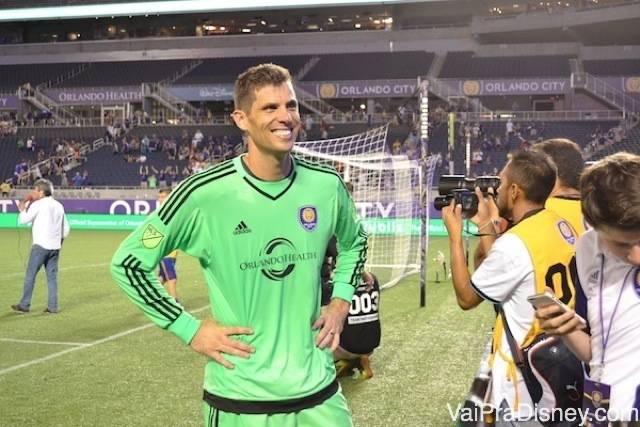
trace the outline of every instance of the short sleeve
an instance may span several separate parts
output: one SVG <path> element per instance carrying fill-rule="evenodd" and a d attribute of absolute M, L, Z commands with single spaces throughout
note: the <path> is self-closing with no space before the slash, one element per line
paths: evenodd
<path fill-rule="evenodd" d="M 522 283 L 529 275 L 533 275 L 533 265 L 528 250 L 520 238 L 512 234 L 505 234 L 495 241 L 486 258 L 471 277 L 471 284 L 476 293 L 484 299 L 494 303 L 501 303 L 505 301 L 518 285 Z"/>

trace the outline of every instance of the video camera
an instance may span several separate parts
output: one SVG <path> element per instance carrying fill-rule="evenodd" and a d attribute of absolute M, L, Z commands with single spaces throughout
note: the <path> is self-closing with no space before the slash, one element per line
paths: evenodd
<path fill-rule="evenodd" d="M 475 187 L 479 187 L 483 194 L 487 195 L 490 187 L 496 191 L 500 184 L 500 178 L 496 176 L 483 176 L 475 178 L 468 178 L 463 175 L 441 175 L 438 187 L 439 196 L 434 199 L 434 208 L 441 211 L 443 207 L 448 206 L 454 199 L 456 204 L 462 205 L 462 211 L 465 216 L 470 217 L 474 216 L 477 212 L 478 206 L 478 199 L 475 193 Z"/>

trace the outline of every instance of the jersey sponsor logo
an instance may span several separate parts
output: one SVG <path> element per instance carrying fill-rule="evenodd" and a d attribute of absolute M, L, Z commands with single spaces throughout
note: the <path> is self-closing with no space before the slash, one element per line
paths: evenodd
<path fill-rule="evenodd" d="M 575 234 L 571 226 L 566 221 L 562 220 L 557 223 L 557 226 L 561 235 L 568 243 L 572 245 L 575 244 L 576 238 Z"/>
<path fill-rule="evenodd" d="M 160 244 L 164 237 L 164 235 L 157 230 L 153 225 L 149 224 L 144 230 L 141 238 L 141 242 L 144 247 L 148 249 L 154 249 Z"/>
<path fill-rule="evenodd" d="M 239 267 L 241 271 L 247 271 L 259 269 L 264 276 L 273 281 L 281 281 L 293 272 L 297 263 L 308 261 L 315 261 L 317 258 L 317 253 L 313 252 L 299 253 L 291 241 L 285 238 L 277 237 L 268 242 L 261 251 L 257 260 L 246 261 L 241 263 Z"/>
<path fill-rule="evenodd" d="M 312 231 L 316 228 L 317 224 L 317 209 L 313 206 L 304 206 L 299 208 L 298 217 L 299 221 L 303 228 L 307 231 Z"/>
<path fill-rule="evenodd" d="M 251 233 L 252 231 L 246 224 L 244 221 L 240 221 L 240 222 L 235 228 L 233 232 L 234 235 L 244 234 Z"/>

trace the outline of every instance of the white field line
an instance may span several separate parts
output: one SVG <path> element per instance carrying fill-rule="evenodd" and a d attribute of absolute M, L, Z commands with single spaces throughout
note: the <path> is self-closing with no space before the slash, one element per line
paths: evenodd
<path fill-rule="evenodd" d="M 71 352 L 88 348 L 107 342 L 112 341 L 130 334 L 156 326 L 152 323 L 144 325 L 115 334 L 80 346 L 74 347 L 57 352 L 41 358 L 36 359 L 0 370 L 0 375 L 2 375 L 27 367 L 57 358 Z M 191 313 L 196 313 L 206 309 L 210 306 L 207 305 L 191 311 Z"/>
<path fill-rule="evenodd" d="M 0 338 L 0 341 L 7 342 L 25 343 L 30 344 L 56 345 L 74 346 L 79 347 L 88 345 L 86 343 L 64 342 L 45 341 L 31 340 L 20 339 L 6 338 Z"/>
<path fill-rule="evenodd" d="M 90 268 L 102 267 L 110 265 L 110 263 L 99 263 L 95 264 L 79 265 L 67 267 L 57 269 L 60 272 L 73 270 L 92 269 Z M 25 272 L 19 272 L 7 274 L 0 277 L 0 281 L 11 278 L 16 277 L 20 277 L 24 276 Z"/>

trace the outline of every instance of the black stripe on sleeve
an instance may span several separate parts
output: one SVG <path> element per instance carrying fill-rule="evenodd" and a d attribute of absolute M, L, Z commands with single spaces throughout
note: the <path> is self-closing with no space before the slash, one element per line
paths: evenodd
<path fill-rule="evenodd" d="M 351 285 L 356 288 L 359 284 L 362 273 L 366 260 L 368 249 L 368 245 L 367 234 L 362 228 L 357 234 L 365 239 L 363 243 L 362 248 L 359 253 L 357 262 L 350 280 Z"/>
<path fill-rule="evenodd" d="M 470 284 L 473 290 L 483 299 L 489 301 L 494 304 L 501 304 L 502 302 L 489 297 L 485 294 L 470 280 Z"/>
<path fill-rule="evenodd" d="M 137 272 L 142 277 L 146 289 L 150 289 L 154 295 L 153 300 L 170 312 L 177 318 L 182 311 L 181 307 L 172 302 L 169 297 L 163 297 L 160 293 L 157 288 L 153 287 L 147 276 L 143 270 L 139 268 L 142 262 L 138 261 L 134 267 L 134 272 Z"/>
<path fill-rule="evenodd" d="M 132 288 L 134 288 L 140 297 L 146 305 L 151 307 L 158 313 L 165 318 L 172 324 L 182 312 L 182 308 L 173 304 L 169 301 L 162 299 L 145 276 L 143 271 L 139 269 L 140 261 L 131 255 L 128 255 L 121 265 L 125 269 L 125 274 Z M 152 295 L 151 290 L 158 296 L 156 298 Z M 145 283 L 140 279 L 143 278 Z"/>
<path fill-rule="evenodd" d="M 231 170 L 226 172 L 220 170 L 220 174 L 210 176 L 205 179 L 204 177 L 196 183 L 196 181 L 193 181 L 193 184 L 188 187 L 188 189 L 180 194 L 180 199 L 171 211 L 167 211 L 164 217 L 161 213 L 160 218 L 165 225 L 168 225 L 171 220 L 179 210 L 180 207 L 194 191 L 203 186 L 207 184 L 229 175 L 235 174 L 237 172 L 235 170 Z"/>
<path fill-rule="evenodd" d="M 178 200 L 184 193 L 188 192 L 191 187 L 198 181 L 207 177 L 234 167 L 232 160 L 229 160 L 202 172 L 195 174 L 188 178 L 170 195 L 168 199 L 159 210 L 160 219 L 164 217 L 176 206 Z"/>

